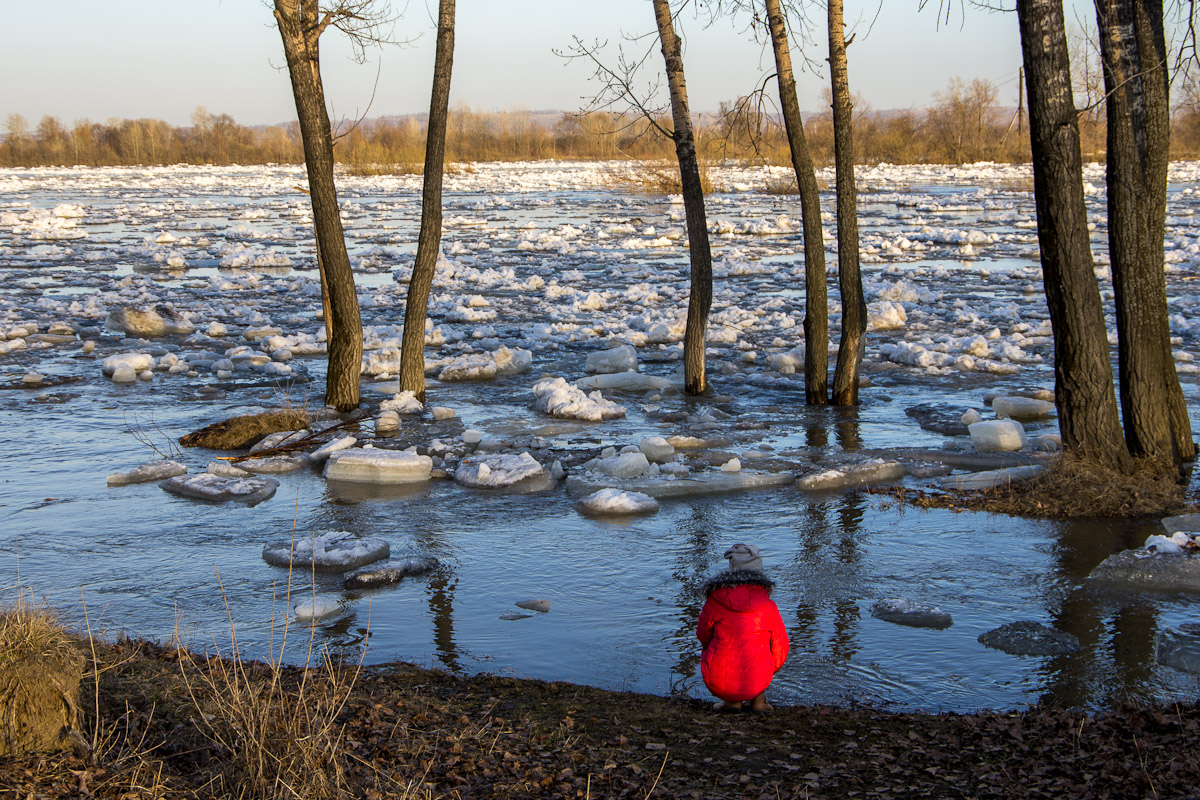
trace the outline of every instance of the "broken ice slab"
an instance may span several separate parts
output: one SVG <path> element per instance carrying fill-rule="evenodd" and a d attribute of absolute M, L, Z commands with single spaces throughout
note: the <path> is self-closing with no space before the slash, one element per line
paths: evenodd
<path fill-rule="evenodd" d="M 1088 580 L 1133 590 L 1200 593 L 1200 557 L 1183 554 L 1157 554 L 1141 549 L 1130 549 L 1111 555 L 1093 569 Z"/>
<path fill-rule="evenodd" d="M 352 448 L 357 442 L 356 436 L 344 436 L 339 438 L 335 438 L 311 453 L 308 457 L 309 461 L 315 463 L 323 461 L 330 457 L 333 453 Z"/>
<path fill-rule="evenodd" d="M 1161 522 L 1162 527 L 1169 533 L 1173 533 L 1177 531 L 1192 532 L 1196 532 L 1200 531 L 1200 514 L 1194 513 L 1190 513 L 1163 518 Z"/>
<path fill-rule="evenodd" d="M 527 452 L 518 455 L 510 454 L 495 454 L 472 456 L 463 459 L 454 475 L 454 480 L 459 484 L 473 488 L 504 489 L 516 493 L 542 491 L 553 487 L 555 481 L 548 471 Z"/>
<path fill-rule="evenodd" d="M 367 565 L 357 569 L 345 576 L 342 586 L 347 589 L 357 589 L 376 588 L 397 583 L 406 577 L 426 574 L 438 566 L 438 561 L 431 557 L 411 557 L 400 559 L 392 559 Z"/>
<path fill-rule="evenodd" d="M 326 462 L 324 476 L 327 480 L 366 483 L 385 484 L 422 482 L 429 480 L 432 467 L 432 458 L 411 452 L 370 448 L 361 448 L 340 451 L 332 454 Z"/>
<path fill-rule="evenodd" d="M 653 497 L 637 492 L 624 491 L 614 488 L 605 488 L 583 498 L 576 505 L 581 513 L 597 516 L 622 516 L 648 514 L 658 511 L 659 503 Z"/>
<path fill-rule="evenodd" d="M 390 545 L 380 538 L 360 538 L 349 531 L 333 531 L 318 535 L 298 534 L 292 539 L 276 541 L 264 546 L 262 553 L 263 560 L 272 566 L 325 572 L 345 572 L 387 558 L 390 553 Z"/>
<path fill-rule="evenodd" d="M 605 488 L 615 488 L 625 491 L 642 493 L 656 499 L 697 495 L 703 495 L 743 490 L 781 487 L 792 483 L 795 477 L 792 473 L 753 473 L 744 471 L 736 473 L 715 472 L 711 473 L 694 473 L 685 478 L 645 477 L 629 480 L 607 478 L 603 475 L 589 474 L 579 477 L 567 477 L 566 490 L 573 495 L 590 494 Z"/>
<path fill-rule="evenodd" d="M 626 372 L 635 372 L 637 368 L 637 357 L 635 349 L 628 345 L 622 345 L 612 349 L 591 353 L 586 357 L 585 371 L 589 373 L 600 373 L 604 374 Z"/>
<path fill-rule="evenodd" d="M 1031 419 L 1043 418 L 1055 411 L 1055 403 L 1028 397 L 1015 396 L 1001 396 L 993 399 L 992 407 L 998 418 Z"/>
<path fill-rule="evenodd" d="M 944 630 L 952 625 L 952 617 L 939 607 L 915 602 L 900 598 L 889 598 L 876 601 L 870 608 L 871 615 L 884 621 L 907 626 Z"/>
<path fill-rule="evenodd" d="M 537 599 L 517 601 L 515 605 L 522 609 L 535 611 L 541 613 L 547 613 L 550 609 L 550 602 L 541 598 Z"/>
<path fill-rule="evenodd" d="M 798 488 L 808 491 L 835 491 L 850 488 L 864 487 L 897 480 L 905 476 L 906 472 L 905 467 L 898 462 L 876 459 L 864 463 L 841 466 L 837 468 L 801 477 L 797 481 Z"/>
<path fill-rule="evenodd" d="M 589 395 L 581 389 L 568 383 L 562 377 L 540 381 L 531 388 L 535 398 L 535 409 L 561 419 L 576 419 L 588 421 L 598 421 L 615 419 L 624 417 L 626 412 L 625 408 L 603 397 L 599 391 L 594 391 Z"/>
<path fill-rule="evenodd" d="M 1024 448 L 1026 443 L 1026 437 L 1023 426 L 1015 420 L 1009 419 L 1000 419 L 979 422 L 969 425 L 968 429 L 976 452 L 1007 452 L 1018 451 Z"/>
<path fill-rule="evenodd" d="M 183 475 L 171 478 L 160 485 L 164 490 L 184 496 L 216 502 L 235 501 L 244 502 L 252 506 L 273 496 L 279 485 L 277 481 L 267 478 L 238 478 L 224 477 L 208 473 L 200 473 L 192 476 Z"/>
<path fill-rule="evenodd" d="M 309 457 L 305 454 L 301 453 L 246 459 L 238 462 L 238 466 L 246 472 L 261 474 L 280 474 L 294 471 L 309 464 Z"/>
<path fill-rule="evenodd" d="M 293 613 L 296 620 L 307 622 L 329 621 L 347 611 L 348 600 L 338 595 L 326 594 L 318 594 L 294 606 Z"/>
<path fill-rule="evenodd" d="M 1070 654 L 1080 649 L 1079 639 L 1072 634 L 1057 630 L 1040 622 L 1029 620 L 1022 620 L 1003 625 L 980 635 L 978 641 L 988 647 L 1000 650 L 1011 655 L 1032 656 L 1050 656 Z"/>
<path fill-rule="evenodd" d="M 665 378 L 630 371 L 592 375 L 575 381 L 576 386 L 584 390 L 610 390 L 630 392 L 662 391 L 672 386 L 671 381 Z"/>
<path fill-rule="evenodd" d="M 166 479 L 187 473 L 187 467 L 181 463 L 173 460 L 160 459 L 148 462 L 126 473 L 118 473 L 110 474 L 107 478 L 107 485 L 111 487 L 123 486 L 131 484 L 142 483 Z"/>
<path fill-rule="evenodd" d="M 1042 465 L 1028 465 L 946 476 L 938 480 L 938 484 L 946 488 L 964 491 L 980 491 L 1032 478 L 1044 472 L 1046 468 Z"/>

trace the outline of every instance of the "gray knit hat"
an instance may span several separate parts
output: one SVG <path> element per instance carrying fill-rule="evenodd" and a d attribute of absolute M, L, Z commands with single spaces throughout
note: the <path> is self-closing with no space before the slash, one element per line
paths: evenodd
<path fill-rule="evenodd" d="M 758 547 L 749 544 L 739 543 L 732 546 L 723 554 L 729 561 L 730 569 L 762 571 L 763 566 Z"/>

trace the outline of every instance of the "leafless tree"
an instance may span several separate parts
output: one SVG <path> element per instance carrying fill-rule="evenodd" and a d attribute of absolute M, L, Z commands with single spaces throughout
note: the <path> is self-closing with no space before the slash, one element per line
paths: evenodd
<path fill-rule="evenodd" d="M 442 191 L 449 98 L 454 48 L 455 18 L 455 0 L 439 0 L 439 11 L 435 60 L 424 165 L 421 224 L 414 267 L 406 298 L 401 357 L 400 390 L 412 390 L 417 398 L 424 401 L 425 395 L 424 362 L 424 339 L 428 302 L 440 246 L 442 227 Z"/>
<path fill-rule="evenodd" d="M 333 27 L 348 35 L 356 53 L 361 57 L 365 47 L 384 41 L 390 17 L 389 5 L 379 0 L 337 0 L 325 3 L 314 0 L 273 0 L 273 13 L 280 32 L 298 116 L 305 157 L 323 290 L 327 292 L 331 313 L 325 403 L 343 412 L 352 410 L 360 404 L 361 390 L 362 327 L 354 280 L 342 228 L 334 179 L 333 137 L 319 66 L 319 39 L 326 29 Z"/>

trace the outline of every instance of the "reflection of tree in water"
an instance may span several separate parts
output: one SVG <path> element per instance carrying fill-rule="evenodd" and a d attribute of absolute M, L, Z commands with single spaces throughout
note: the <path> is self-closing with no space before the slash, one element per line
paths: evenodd
<path fill-rule="evenodd" d="M 858 586 L 859 571 L 864 559 L 858 543 L 866 508 L 866 499 L 862 493 L 852 492 L 835 500 L 809 502 L 799 532 L 800 544 L 796 558 L 785 568 L 790 582 L 802 597 L 795 609 L 795 621 L 788 631 L 793 648 L 815 655 L 823 648 L 820 638 L 822 613 L 831 611 L 833 629 L 828 645 L 830 654 L 839 661 L 849 661 L 859 649 L 857 640 L 860 615 L 857 600 L 860 593 Z"/>
<path fill-rule="evenodd" d="M 682 521 L 677 532 L 687 545 L 680 550 L 672 574 L 678 584 L 675 606 L 679 623 L 668 643 L 678 651 L 673 673 L 685 679 L 698 675 L 701 651 L 695 632 L 704 600 L 701 588 L 710 575 L 724 568 L 724 563 L 712 565 L 721 554 L 714 551 L 713 530 L 716 526 L 707 504 L 695 504 L 691 510 L 691 515 Z"/>
<path fill-rule="evenodd" d="M 454 633 L 453 605 L 457 579 L 445 558 L 447 548 L 441 534 L 423 527 L 413 532 L 421 554 L 438 556 L 440 565 L 426 585 L 430 614 L 432 619 L 434 644 L 438 659 L 450 672 L 460 672 L 461 668 Z"/>
<path fill-rule="evenodd" d="M 1130 699 L 1151 698 L 1158 624 L 1156 607 L 1132 594 L 1117 604 L 1106 602 L 1104 595 L 1084 581 L 1091 570 L 1110 554 L 1141 545 L 1147 534 L 1146 530 L 1121 522 L 1105 523 L 1090 521 L 1086 523 L 1061 523 L 1055 555 L 1058 565 L 1058 581 L 1047 581 L 1043 599 L 1057 628 L 1079 638 L 1082 648 L 1076 653 L 1047 659 L 1045 663 L 1046 683 L 1042 701 L 1072 707 L 1113 706 Z"/>

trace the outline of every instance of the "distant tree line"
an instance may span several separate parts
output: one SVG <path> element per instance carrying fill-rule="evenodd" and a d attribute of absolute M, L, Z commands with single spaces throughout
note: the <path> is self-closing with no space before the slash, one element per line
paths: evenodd
<path fill-rule="evenodd" d="M 18 113 L 7 116 L 0 148 L 0 167 L 303 163 L 298 123 L 264 127 L 244 127 L 227 114 L 212 114 L 198 107 L 189 126 L 177 127 L 158 119 L 111 119 L 101 124 L 80 119 L 69 127 L 49 115 L 32 127 Z M 996 85 L 984 80 L 965 81 L 954 78 L 928 109 L 876 112 L 860 98 L 855 103 L 854 155 L 856 163 L 966 163 L 986 161 L 1025 163 L 1030 160 L 1028 119 L 1010 107 L 1000 107 Z M 450 110 L 446 138 L 446 158 L 452 162 L 561 159 L 673 159 L 673 143 L 649 134 L 646 119 L 610 112 L 562 115 L 553 125 L 542 124 L 528 111 L 480 112 L 461 105 Z M 696 132 L 696 147 L 701 159 L 753 159 L 773 164 L 789 164 L 787 135 L 778 117 L 744 98 L 722 104 L 718 114 L 700 117 Z M 355 172 L 420 171 L 425 155 L 425 121 L 409 117 L 401 119 L 366 120 L 339 133 L 334 147 L 335 159 Z M 1200 158 L 1200 107 L 1191 102 L 1174 113 L 1171 131 L 1172 158 Z M 830 111 L 805 117 L 804 126 L 812 156 L 819 166 L 833 163 L 833 123 Z M 1102 161 L 1107 146 L 1103 106 L 1082 112 L 1079 125 L 1083 158 Z"/>

